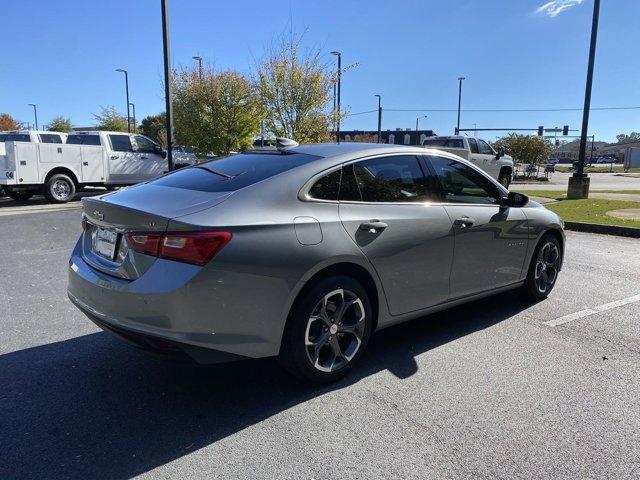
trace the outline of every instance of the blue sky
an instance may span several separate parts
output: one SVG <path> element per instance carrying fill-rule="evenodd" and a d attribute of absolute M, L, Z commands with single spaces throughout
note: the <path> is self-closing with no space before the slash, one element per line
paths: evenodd
<path fill-rule="evenodd" d="M 442 134 L 453 132 L 456 112 L 425 111 L 457 108 L 457 76 L 464 76 L 463 109 L 520 109 L 581 108 L 583 99 L 593 0 L 475 0 L 441 1 L 337 0 L 315 1 L 291 0 L 254 1 L 170 0 L 170 12 L 173 66 L 191 65 L 196 54 L 219 69 L 236 69 L 249 74 L 278 36 L 291 30 L 304 34 L 304 45 L 327 52 L 326 62 L 334 61 L 328 52 L 337 49 L 343 52 L 343 64 L 359 63 L 343 75 L 342 103 L 353 113 L 376 109 L 376 93 L 382 94 L 384 108 L 425 110 L 384 113 L 383 129 L 414 128 L 417 115 L 429 115 L 420 125 Z M 92 125 L 91 112 L 99 112 L 99 105 L 112 105 L 125 112 L 124 79 L 116 68 L 129 69 L 131 100 L 136 103 L 138 119 L 163 110 L 161 26 L 159 0 L 59 1 L 32 0 L 28 2 L 5 2 L 2 8 L 4 48 L 0 80 L 0 110 L 24 121 L 33 119 L 29 103 L 37 103 L 41 125 L 57 115 L 69 116 L 75 125 Z M 618 0 L 602 3 L 592 107 L 640 106 L 640 63 L 637 58 L 637 47 L 640 43 L 640 1 Z M 538 125 L 580 127 L 581 112 L 462 112 L 462 126 L 534 128 Z M 617 133 L 640 129 L 640 110 L 592 111 L 590 129 L 601 140 L 613 140 Z M 376 114 L 351 115 L 342 128 L 376 129 Z"/>

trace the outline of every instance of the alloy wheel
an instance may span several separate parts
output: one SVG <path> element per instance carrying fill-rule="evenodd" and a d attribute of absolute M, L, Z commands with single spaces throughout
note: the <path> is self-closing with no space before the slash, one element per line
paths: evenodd
<path fill-rule="evenodd" d="M 545 293 L 553 287 L 558 275 L 560 259 L 560 255 L 557 244 L 551 242 L 546 242 L 539 251 L 538 256 L 536 261 L 534 277 L 536 287 L 540 293 Z"/>
<path fill-rule="evenodd" d="M 336 289 L 323 297 L 315 306 L 308 320 L 305 333 L 305 344 L 307 356 L 312 365 L 317 369 L 324 372 L 332 372 L 340 369 L 347 365 L 354 357 L 360 348 L 364 334 L 367 320 L 365 310 L 361 299 L 352 291 L 344 289 Z"/>

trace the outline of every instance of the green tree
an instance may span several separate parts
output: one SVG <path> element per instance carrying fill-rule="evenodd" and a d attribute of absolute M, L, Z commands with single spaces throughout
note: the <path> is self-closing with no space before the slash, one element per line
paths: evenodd
<path fill-rule="evenodd" d="M 138 129 L 139 133 L 146 136 L 162 145 L 166 145 L 166 112 L 162 112 L 156 115 L 151 115 L 144 118 L 141 123 Z"/>
<path fill-rule="evenodd" d="M 539 164 L 545 161 L 553 151 L 553 147 L 550 141 L 542 137 L 536 136 L 518 135 L 520 134 L 512 133 L 497 140 L 492 144 L 495 149 L 503 148 L 505 153 L 513 157 L 516 162 L 531 164 Z"/>
<path fill-rule="evenodd" d="M 301 52 L 300 40 L 283 39 L 278 46 L 269 53 L 267 59 L 259 66 L 256 84 L 260 103 L 263 110 L 267 128 L 274 135 L 290 138 L 302 143 L 326 141 L 329 137 L 329 128 L 332 116 L 327 111 L 333 79 L 327 64 L 322 64 L 320 50 L 314 50 L 307 53 Z"/>
<path fill-rule="evenodd" d="M 97 123 L 97 127 L 99 130 L 112 131 L 119 131 L 123 132 L 127 131 L 127 118 L 119 114 L 113 106 L 101 106 L 101 112 L 98 114 L 93 113 L 92 116 Z"/>
<path fill-rule="evenodd" d="M 254 136 L 258 132 L 261 115 L 253 87 L 249 81 L 239 73 L 232 71 L 215 72 L 211 69 L 205 69 L 201 78 L 198 70 L 184 70 L 174 74 L 173 98 L 174 132 L 177 143 L 195 147 L 198 152 L 203 153 L 212 151 L 218 155 L 241 150 L 252 146 Z"/>
<path fill-rule="evenodd" d="M 617 141 L 620 143 L 630 141 L 640 141 L 640 132 L 632 132 L 629 134 L 620 134 L 616 135 Z"/>
<path fill-rule="evenodd" d="M 19 125 L 17 121 L 10 115 L 5 113 L 0 113 L 0 131 L 15 130 L 19 129 Z"/>
<path fill-rule="evenodd" d="M 61 116 L 57 116 L 49 123 L 48 130 L 51 131 L 70 133 L 73 129 L 70 119 L 66 117 Z"/>

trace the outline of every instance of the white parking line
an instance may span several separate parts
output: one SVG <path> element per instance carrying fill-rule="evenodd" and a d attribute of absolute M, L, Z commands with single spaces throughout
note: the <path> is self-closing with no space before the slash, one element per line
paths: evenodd
<path fill-rule="evenodd" d="M 622 306 L 640 301 L 640 294 L 619 300 L 591 308 L 572 313 L 543 323 L 549 326 L 558 326 L 567 323 L 571 321 L 589 316 L 598 313 L 616 308 Z"/>

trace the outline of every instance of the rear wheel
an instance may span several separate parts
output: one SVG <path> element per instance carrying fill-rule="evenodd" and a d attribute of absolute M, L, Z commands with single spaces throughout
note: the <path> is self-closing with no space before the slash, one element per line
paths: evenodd
<path fill-rule="evenodd" d="M 561 255 L 561 248 L 559 242 L 555 236 L 551 234 L 545 234 L 540 240 L 532 258 L 523 290 L 526 296 L 531 299 L 536 301 L 544 299 L 548 297 L 555 285 L 559 272 L 562 260 Z"/>
<path fill-rule="evenodd" d="M 49 202 L 54 203 L 66 203 L 74 198 L 76 191 L 76 187 L 74 182 L 69 176 L 62 174 L 53 174 L 45 184 L 44 195 Z"/>
<path fill-rule="evenodd" d="M 304 293 L 294 306 L 291 313 L 283 336 L 280 361 L 286 369 L 299 378 L 316 383 L 324 383 L 334 381 L 346 375 L 354 366 L 367 346 L 373 324 L 372 309 L 366 290 L 354 279 L 344 276 L 333 276 L 319 281 Z"/>

